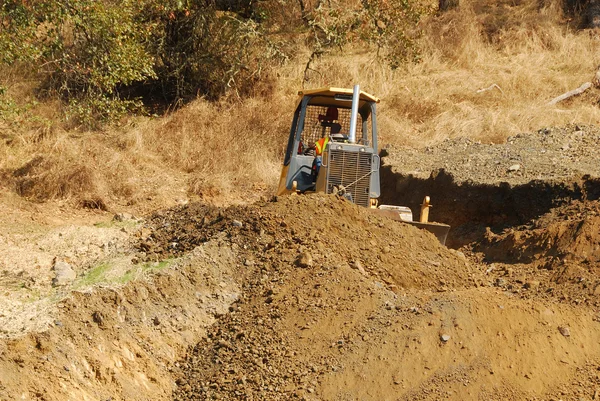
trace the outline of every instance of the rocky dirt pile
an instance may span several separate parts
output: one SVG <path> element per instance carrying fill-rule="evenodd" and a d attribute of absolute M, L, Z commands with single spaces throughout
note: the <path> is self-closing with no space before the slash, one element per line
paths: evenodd
<path fill-rule="evenodd" d="M 273 201 L 259 204 L 218 209 L 201 204 L 193 204 L 158 213 L 150 217 L 139 244 L 140 256 L 151 259 L 176 256 L 202 243 L 217 233 L 224 233 L 230 241 L 246 251 L 248 257 L 243 263 L 248 267 L 267 266 L 277 270 L 304 267 L 353 268 L 365 273 L 377 276 L 390 288 L 413 288 L 442 289 L 449 286 L 458 287 L 473 285 L 472 268 L 461 255 L 441 245 L 433 235 L 404 224 L 390 224 L 389 220 L 374 215 L 367 210 L 333 196 L 307 195 L 277 198 Z"/>
<path fill-rule="evenodd" d="M 140 244 L 147 257 L 174 255 L 206 239 L 207 233 L 221 233 L 241 250 L 239 275 L 242 288 L 239 298 L 209 330 L 207 337 L 191 348 L 175 373 L 175 400 L 210 399 L 303 399 L 307 400 L 394 399 L 519 399 L 560 394 L 565 397 L 593 396 L 596 386 L 579 378 L 570 366 L 588 365 L 580 371 L 591 377 L 599 361 L 592 339 L 600 330 L 595 311 L 575 310 L 565 305 L 521 304 L 522 293 L 538 294 L 546 288 L 533 286 L 534 279 L 522 278 L 520 287 L 499 284 L 501 273 L 482 261 L 473 264 L 458 252 L 440 246 L 428 233 L 394 222 L 384 220 L 334 197 L 303 196 L 282 198 L 254 206 L 215 210 L 196 204 L 154 215 Z M 562 301 L 561 297 L 539 297 L 551 302 Z M 527 273 L 512 265 L 521 277 Z"/>
<path fill-rule="evenodd" d="M 600 203 L 597 201 L 575 202 L 555 208 L 529 224 L 510 228 L 497 235 L 488 229 L 482 240 L 472 245 L 473 249 L 487 266 L 486 273 L 491 277 L 495 277 L 494 285 L 525 296 L 539 298 L 550 297 L 578 304 L 583 303 L 599 308 L 600 281 Z"/>
<path fill-rule="evenodd" d="M 478 245 L 479 249 L 484 250 L 487 259 L 493 261 L 508 261 L 522 263 L 531 263 L 538 260 L 544 264 L 561 261 L 569 261 L 589 265 L 596 265 L 600 260 L 600 202 L 596 201 L 583 202 L 577 201 L 554 209 L 527 225 L 514 227 L 499 235 L 489 232 Z"/>
<path fill-rule="evenodd" d="M 409 174 L 419 178 L 428 178 L 432 171 L 444 169 L 447 174 L 451 174 L 456 182 L 494 184 L 505 182 L 513 186 L 528 183 L 533 180 L 568 180 L 586 175 L 600 178 L 600 165 L 597 161 L 597 145 L 600 141 L 600 128 L 595 126 L 571 125 L 570 126 L 545 128 L 533 133 L 520 134 L 508 138 L 505 144 L 486 144 L 466 138 L 448 139 L 437 145 L 423 149 L 403 148 L 390 148 L 384 160 L 385 164 L 394 166 L 405 174 Z"/>
<path fill-rule="evenodd" d="M 243 284 L 241 297 L 209 332 L 207 338 L 195 346 L 182 364 L 175 399 L 279 399 L 302 398 L 315 392 L 320 375 L 340 369 L 335 354 L 378 334 L 373 323 L 384 318 L 369 315 L 381 307 L 389 314 L 407 311 L 413 306 L 397 302 L 398 296 L 408 289 L 422 289 L 435 292 L 476 286 L 478 273 L 460 253 L 445 248 L 430 234 L 410 226 L 383 219 L 335 196 L 288 196 L 256 205 L 218 210 L 201 205 L 191 205 L 155 214 L 149 221 L 147 234 L 138 247 L 150 258 L 177 255 L 201 243 L 215 233 L 222 233 L 244 253 L 240 275 Z M 306 345 L 299 344 L 315 332 L 319 333 L 319 345 L 326 348 L 306 359 Z"/>

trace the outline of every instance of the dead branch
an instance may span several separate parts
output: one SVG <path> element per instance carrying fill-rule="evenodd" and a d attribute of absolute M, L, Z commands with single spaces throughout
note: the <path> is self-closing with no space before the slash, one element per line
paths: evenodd
<path fill-rule="evenodd" d="M 304 83 L 309 81 L 310 80 L 309 75 L 309 71 L 313 71 L 318 73 L 318 74 L 322 75 L 320 72 L 312 68 L 311 67 L 311 63 L 317 58 L 323 54 L 323 50 L 317 49 L 312 52 L 305 67 L 304 74 L 304 79 L 302 85 L 303 90 L 304 88 Z"/>
<path fill-rule="evenodd" d="M 592 82 L 587 82 L 583 84 L 578 88 L 565 93 L 553 99 L 549 102 L 548 101 L 548 105 L 553 105 L 564 100 L 582 93 L 588 89 L 592 86 Z"/>
<path fill-rule="evenodd" d="M 496 84 L 495 83 L 486 88 L 480 89 L 475 92 L 480 93 L 491 90 L 495 88 L 499 90 L 500 92 L 504 94 L 504 93 L 500 87 Z"/>

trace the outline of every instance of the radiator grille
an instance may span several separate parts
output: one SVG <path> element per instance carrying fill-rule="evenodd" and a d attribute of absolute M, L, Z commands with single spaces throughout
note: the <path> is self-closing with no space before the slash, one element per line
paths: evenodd
<path fill-rule="evenodd" d="M 369 207 L 370 178 L 372 155 L 367 152 L 355 152 L 330 148 L 328 160 L 327 189 L 327 193 L 332 193 L 335 186 L 344 186 L 347 192 L 350 192 L 354 203 L 365 207 Z"/>

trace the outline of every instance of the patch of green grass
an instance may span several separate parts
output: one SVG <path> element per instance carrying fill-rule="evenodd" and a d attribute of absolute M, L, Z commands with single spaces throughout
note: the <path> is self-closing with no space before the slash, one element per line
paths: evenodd
<path fill-rule="evenodd" d="M 144 263 L 142 266 L 142 271 L 147 272 L 145 271 L 153 272 L 162 270 L 168 267 L 173 263 L 173 259 L 168 259 L 158 262 L 152 262 Z"/>
<path fill-rule="evenodd" d="M 105 280 L 107 271 L 110 269 L 110 265 L 107 263 L 101 263 L 101 264 L 89 270 L 75 283 L 74 287 L 77 288 L 93 285 Z"/>
<path fill-rule="evenodd" d="M 30 289 L 25 287 L 21 287 L 21 291 L 18 292 L 20 298 L 23 303 L 27 304 L 35 302 L 41 300 L 43 297 L 41 291 L 38 289 Z"/>
<path fill-rule="evenodd" d="M 110 221 L 104 221 L 96 223 L 94 223 L 94 226 L 98 228 L 109 228 L 113 226 L 113 222 L 112 220 Z"/>
<path fill-rule="evenodd" d="M 135 274 L 137 271 L 137 269 L 130 269 L 125 272 L 125 274 L 115 279 L 115 282 L 122 284 L 126 284 L 134 279 L 136 275 Z"/>
<path fill-rule="evenodd" d="M 175 259 L 168 259 L 158 262 L 147 262 L 130 268 L 123 273 L 116 271 L 110 271 L 114 268 L 110 263 L 104 262 L 86 271 L 73 285 L 73 289 L 77 290 L 85 287 L 89 287 L 99 283 L 110 283 L 125 284 L 141 277 L 144 273 L 152 274 L 163 270 L 172 265 Z"/>

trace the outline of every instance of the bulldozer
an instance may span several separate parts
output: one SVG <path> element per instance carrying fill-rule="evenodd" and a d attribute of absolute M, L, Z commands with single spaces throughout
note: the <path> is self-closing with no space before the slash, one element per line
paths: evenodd
<path fill-rule="evenodd" d="M 419 220 L 414 222 L 411 209 L 405 206 L 379 205 L 377 200 L 380 196 L 380 157 L 378 153 L 376 107 L 380 99 L 361 90 L 358 84 L 353 89 L 337 88 L 324 88 L 298 91 L 299 99 L 294 113 L 277 192 L 278 195 L 312 192 L 335 194 L 383 216 L 430 231 L 444 244 L 450 228 L 449 225 L 427 221 L 431 205 L 429 197 L 425 197 L 420 212 Z"/>

